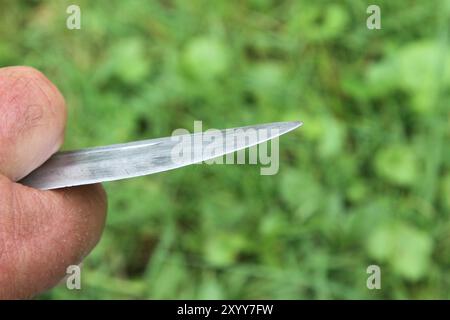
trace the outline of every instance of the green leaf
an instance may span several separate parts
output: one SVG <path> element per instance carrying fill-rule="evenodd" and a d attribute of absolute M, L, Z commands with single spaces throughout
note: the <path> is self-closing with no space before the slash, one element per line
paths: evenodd
<path fill-rule="evenodd" d="M 229 55 L 226 47 L 224 43 L 218 39 L 205 37 L 199 37 L 201 38 L 196 38 L 189 42 L 183 53 L 183 62 L 185 67 L 189 74 L 190 74 L 197 78 L 204 79 L 210 79 L 222 75 L 227 71 L 229 64 Z"/>
<path fill-rule="evenodd" d="M 245 239 L 241 235 L 235 234 L 229 234 L 221 233 L 211 237 L 205 244 L 205 256 L 208 262 L 213 265 L 220 267 L 227 266 L 235 262 L 240 251 L 245 248 L 246 244 Z"/>
<path fill-rule="evenodd" d="M 409 93 L 412 98 L 412 109 L 421 113 L 429 113 L 434 111 L 436 107 L 435 97 L 440 84 L 448 88 L 450 87 L 450 53 L 439 42 L 423 41 L 410 43 L 396 51 L 380 62 L 371 66 L 368 70 L 367 74 L 372 93 L 379 96 L 394 89 L 400 89 Z"/>
<path fill-rule="evenodd" d="M 150 60 L 145 54 L 144 42 L 139 39 L 129 39 L 120 41 L 113 46 L 111 50 L 111 54 L 108 63 L 112 73 L 117 77 L 128 83 L 134 84 L 141 81 L 149 74 L 151 65 Z"/>
<path fill-rule="evenodd" d="M 393 145 L 384 148 L 377 152 L 374 160 L 375 164 L 375 169 L 379 176 L 394 184 L 401 186 L 411 186 L 416 182 L 419 169 L 419 163 L 416 154 L 412 148 L 404 145 Z"/>
<path fill-rule="evenodd" d="M 369 236 L 367 243 L 368 252 L 371 257 L 377 260 L 388 263 L 392 268 L 396 272 L 408 280 L 417 280 L 425 276 L 427 272 L 433 245 L 432 240 L 427 233 L 421 231 L 409 225 L 399 222 L 382 225 L 374 230 Z"/>

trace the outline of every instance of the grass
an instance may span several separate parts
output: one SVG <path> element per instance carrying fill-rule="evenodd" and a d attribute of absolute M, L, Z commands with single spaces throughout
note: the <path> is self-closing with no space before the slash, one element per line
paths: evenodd
<path fill-rule="evenodd" d="M 42 295 L 41 299 L 132 298 L 271 298 L 275 299 L 336 298 L 354 299 L 405 298 L 449 298 L 450 278 L 450 187 L 449 120 L 450 74 L 449 27 L 450 7 L 447 1 L 381 1 L 382 30 L 367 30 L 366 23 L 368 1 L 274 1 L 268 0 L 236 1 L 76 1 L 81 8 L 82 30 L 68 30 L 65 26 L 67 6 L 74 1 L 6 1 L 0 14 L 0 65 L 31 65 L 43 71 L 63 91 L 70 111 L 65 150 L 170 135 L 175 128 L 193 129 L 193 120 L 202 120 L 205 128 L 222 128 L 277 121 L 302 120 L 306 125 L 280 139 L 280 172 L 275 176 L 260 176 L 258 166 L 246 165 L 193 166 L 165 173 L 105 184 L 109 197 L 109 216 L 102 240 L 82 266 L 82 291 L 68 291 L 63 284 Z M 366 268 L 373 263 L 382 267 L 382 290 L 368 290 Z"/>

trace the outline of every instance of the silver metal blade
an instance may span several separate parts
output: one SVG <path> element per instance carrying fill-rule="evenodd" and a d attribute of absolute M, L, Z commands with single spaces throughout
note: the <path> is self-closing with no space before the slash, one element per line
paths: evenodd
<path fill-rule="evenodd" d="M 279 122 L 274 123 L 221 130 L 210 131 L 141 141 L 91 148 L 56 153 L 41 166 L 24 178 L 20 183 L 42 190 L 53 189 L 129 178 L 161 172 L 212 159 L 268 141 L 301 126 L 302 122 Z M 214 152 L 205 152 L 205 150 L 214 150 Z M 178 154 L 179 149 L 185 152 Z M 183 153 L 183 157 L 177 156 Z"/>

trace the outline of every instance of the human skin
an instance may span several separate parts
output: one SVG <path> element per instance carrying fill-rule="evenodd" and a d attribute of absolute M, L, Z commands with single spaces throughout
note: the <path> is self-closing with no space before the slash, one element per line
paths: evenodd
<path fill-rule="evenodd" d="M 28 299 L 52 287 L 64 277 L 68 266 L 79 264 L 99 241 L 104 225 L 107 206 L 106 195 L 100 184 L 45 191 L 34 189 L 14 182 L 25 176 L 40 165 L 60 148 L 63 141 L 65 124 L 67 115 L 64 98 L 58 90 L 41 72 L 29 67 L 9 67 L 0 69 L 0 299 Z"/>

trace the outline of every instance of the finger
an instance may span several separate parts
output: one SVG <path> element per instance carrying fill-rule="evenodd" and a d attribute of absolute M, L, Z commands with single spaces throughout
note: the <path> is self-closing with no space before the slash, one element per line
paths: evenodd
<path fill-rule="evenodd" d="M 66 117 L 66 112 L 63 98 L 54 85 L 39 72 L 27 67 L 0 68 L 0 298 L 22 298 L 29 297 L 53 285 L 63 277 L 67 266 L 79 263 L 98 241 L 104 224 L 106 209 L 106 196 L 101 186 L 95 185 L 52 191 L 40 191 L 12 182 L 24 176 L 42 163 L 59 148 L 62 142 Z"/>
<path fill-rule="evenodd" d="M 53 286 L 64 277 L 68 266 L 78 264 L 89 252 L 99 240 L 105 222 L 106 204 L 106 197 L 102 187 L 98 185 L 94 185 L 48 191 L 42 191 L 34 189 L 12 182 L 5 177 L 0 177 L 0 193 L 2 197 L 0 204 L 0 298 L 28 298 Z"/>
<path fill-rule="evenodd" d="M 56 87 L 40 72 L 30 67 L 9 67 L 0 69 L 0 173 L 15 181 L 23 177 L 41 164 L 58 150 L 63 140 L 66 117 L 66 112 L 64 99 Z"/>

